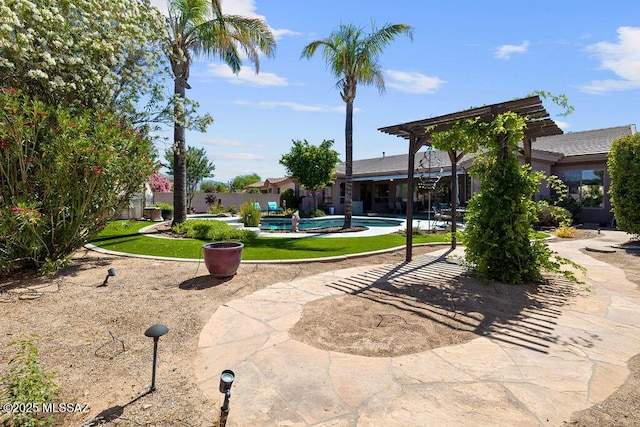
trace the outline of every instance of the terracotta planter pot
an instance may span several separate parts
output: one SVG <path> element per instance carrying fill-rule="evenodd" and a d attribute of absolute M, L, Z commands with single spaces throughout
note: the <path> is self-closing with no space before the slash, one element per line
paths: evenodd
<path fill-rule="evenodd" d="M 242 258 L 243 243 L 237 242 L 214 242 L 203 245 L 204 259 L 205 264 L 211 276 L 219 278 L 229 277 L 235 275 Z"/>

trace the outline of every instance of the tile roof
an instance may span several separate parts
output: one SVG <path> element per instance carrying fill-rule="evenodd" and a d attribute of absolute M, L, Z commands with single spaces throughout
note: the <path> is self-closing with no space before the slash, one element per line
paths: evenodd
<path fill-rule="evenodd" d="M 353 172 L 354 176 L 401 174 L 406 174 L 408 166 L 408 154 L 402 154 L 400 155 L 392 155 L 374 158 L 357 160 L 353 160 Z M 438 171 L 441 167 L 448 171 L 451 167 L 451 163 L 447 153 L 434 149 L 431 160 L 431 171 Z M 419 151 L 415 156 L 415 164 L 418 171 L 428 168 L 428 155 L 426 151 Z M 345 163 L 339 163 L 336 169 L 337 175 L 344 175 L 345 171 Z"/>
<path fill-rule="evenodd" d="M 537 138 L 532 144 L 533 151 L 552 153 L 561 156 L 572 156 L 592 154 L 608 153 L 613 140 L 623 136 L 636 133 L 636 125 L 630 125 L 578 132 L 571 132 L 560 135 L 541 137 Z M 353 171 L 354 177 L 379 176 L 402 174 L 406 176 L 408 165 L 408 153 L 399 155 L 389 155 L 381 157 L 357 160 L 353 160 Z M 446 152 L 435 150 L 432 158 L 431 171 L 438 171 L 441 167 L 446 171 L 450 171 L 451 163 Z M 425 157 L 425 151 L 419 151 L 414 158 L 417 172 L 421 171 L 421 161 L 426 169 L 428 163 Z M 338 163 L 336 170 L 336 174 L 344 176 L 345 172 L 345 163 Z M 466 155 L 462 161 L 472 158 L 474 156 Z"/>
<path fill-rule="evenodd" d="M 564 156 L 570 156 L 609 153 L 612 141 L 623 136 L 636 133 L 636 128 L 634 124 L 630 125 L 578 132 L 570 132 L 560 135 L 541 137 L 537 138 L 532 144 L 532 149 L 537 150 L 558 153 Z"/>

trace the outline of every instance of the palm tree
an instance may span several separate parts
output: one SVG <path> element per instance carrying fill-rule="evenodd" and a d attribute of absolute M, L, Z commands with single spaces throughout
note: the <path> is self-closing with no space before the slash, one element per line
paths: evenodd
<path fill-rule="evenodd" d="M 373 23 L 371 33 L 365 33 L 363 29 L 352 24 L 341 24 L 337 31 L 332 32 L 327 38 L 313 42 L 304 47 L 301 57 L 311 58 L 318 48 L 322 48 L 322 53 L 328 67 L 335 77 L 339 78 L 336 85 L 346 106 L 345 141 L 345 181 L 345 214 L 343 228 L 351 228 L 352 218 L 352 200 L 353 178 L 352 162 L 353 142 L 353 104 L 358 83 L 366 85 L 375 85 L 382 94 L 385 89 L 383 75 L 379 62 L 379 58 L 386 46 L 399 34 L 405 34 L 412 39 L 413 33 L 412 27 L 404 24 L 388 24 L 378 30 Z"/>
<path fill-rule="evenodd" d="M 174 157 L 174 224 L 184 222 L 186 218 L 186 161 L 185 116 L 183 105 L 185 90 L 191 88 L 188 83 L 189 73 L 193 55 L 216 56 L 226 63 L 236 75 L 240 71 L 242 64 L 241 51 L 254 66 L 257 74 L 259 70 L 259 54 L 263 53 L 268 56 L 273 56 L 276 46 L 274 36 L 265 22 L 259 19 L 223 14 L 219 0 L 168 0 L 169 15 L 168 19 L 169 43 L 167 54 L 170 62 L 174 78 Z"/>

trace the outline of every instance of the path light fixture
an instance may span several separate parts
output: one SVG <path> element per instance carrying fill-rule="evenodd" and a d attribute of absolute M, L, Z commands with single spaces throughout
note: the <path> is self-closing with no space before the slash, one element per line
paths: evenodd
<path fill-rule="evenodd" d="M 116 274 L 116 269 L 112 267 L 108 269 L 107 275 L 104 280 L 103 282 L 99 287 L 107 286 L 109 277 L 115 276 Z"/>
<path fill-rule="evenodd" d="M 153 363 L 152 372 L 152 380 L 151 387 L 149 391 L 151 393 L 155 392 L 156 390 L 155 380 L 156 376 L 157 354 L 157 348 L 159 337 L 165 335 L 169 331 L 167 327 L 161 324 L 157 324 L 150 327 L 145 331 L 144 335 L 148 337 L 152 337 L 154 340 Z"/>
<path fill-rule="evenodd" d="M 223 406 L 221 407 L 221 411 L 219 425 L 221 427 L 225 427 L 229 411 L 229 401 L 231 393 L 231 387 L 233 382 L 235 378 L 235 373 L 231 370 L 227 369 L 222 371 L 220 378 L 219 391 L 225 395 Z"/>

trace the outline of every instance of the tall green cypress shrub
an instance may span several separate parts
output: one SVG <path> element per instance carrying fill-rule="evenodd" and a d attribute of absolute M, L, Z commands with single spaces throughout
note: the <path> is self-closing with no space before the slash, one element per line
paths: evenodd
<path fill-rule="evenodd" d="M 614 213 L 618 228 L 631 234 L 640 234 L 640 133 L 622 137 L 613 141 L 608 157 L 608 167 L 611 180 L 609 192 Z"/>

